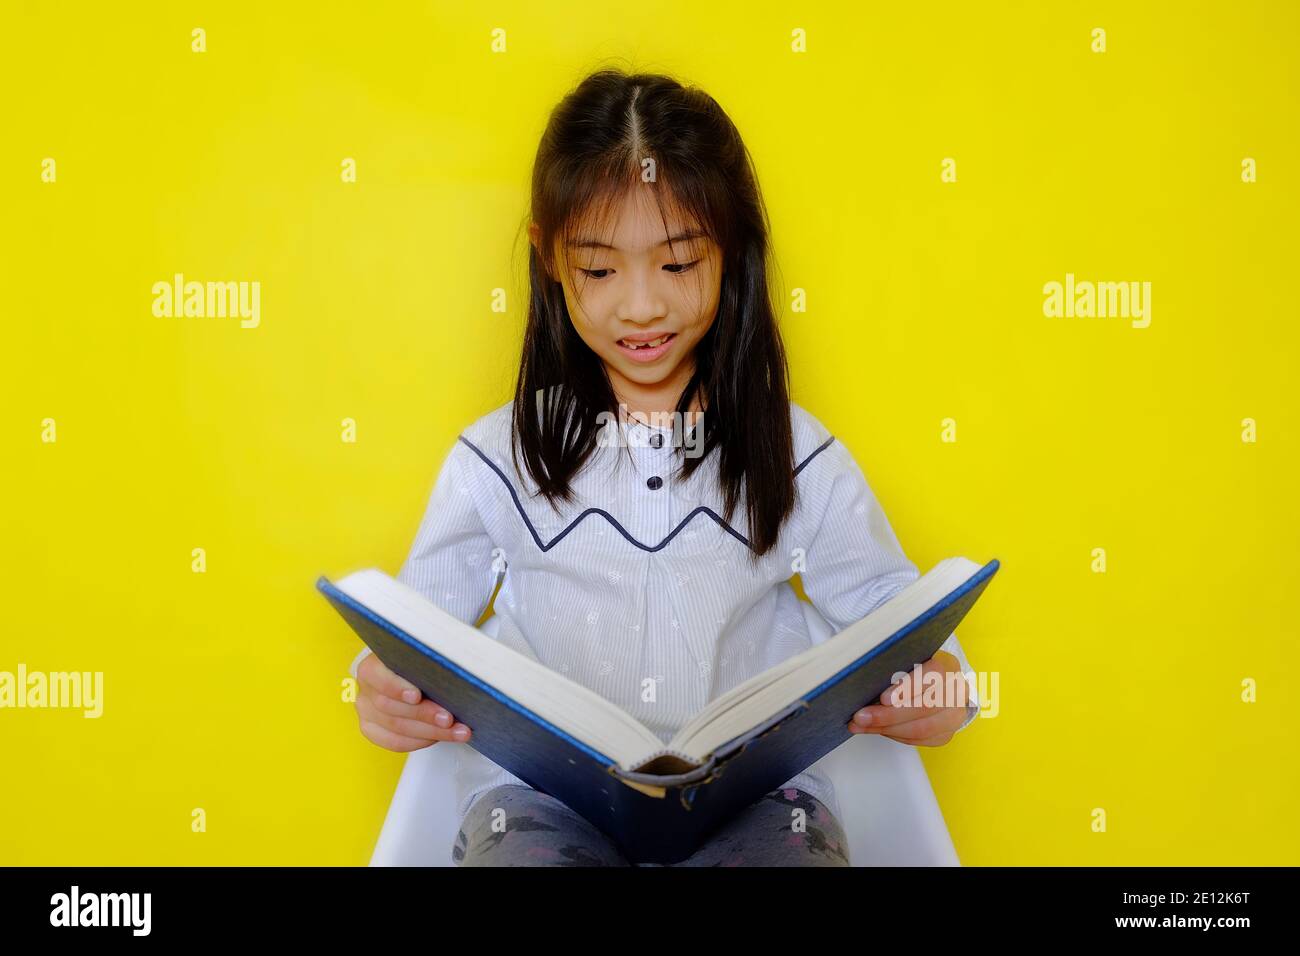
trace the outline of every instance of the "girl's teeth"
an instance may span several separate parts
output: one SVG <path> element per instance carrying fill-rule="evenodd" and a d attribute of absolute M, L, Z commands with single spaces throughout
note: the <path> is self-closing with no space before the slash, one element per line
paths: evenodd
<path fill-rule="evenodd" d="M 658 339 L 643 343 L 632 343 L 625 340 L 622 342 L 625 346 L 635 350 L 641 348 L 656 347 L 666 341 L 669 336 L 663 336 Z"/>

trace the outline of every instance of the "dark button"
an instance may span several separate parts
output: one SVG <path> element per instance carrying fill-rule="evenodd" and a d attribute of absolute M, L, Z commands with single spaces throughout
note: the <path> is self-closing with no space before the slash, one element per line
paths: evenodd
<path fill-rule="evenodd" d="M 653 447 L 658 448 L 662 446 L 663 442 L 663 437 L 662 433 L 654 433 L 650 439 L 650 443 Z"/>
<path fill-rule="evenodd" d="M 647 487 L 652 490 L 657 490 L 662 486 L 663 482 L 661 477 L 657 476 L 652 476 L 647 481 Z"/>

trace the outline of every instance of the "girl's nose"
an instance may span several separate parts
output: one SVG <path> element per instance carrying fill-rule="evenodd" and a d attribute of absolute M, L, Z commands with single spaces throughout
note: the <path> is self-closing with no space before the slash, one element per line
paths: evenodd
<path fill-rule="evenodd" d="M 623 299 L 617 313 L 618 319 L 631 323 L 643 323 L 653 321 L 666 314 L 665 304 L 653 281 L 647 276 L 635 274 L 628 281 Z"/>

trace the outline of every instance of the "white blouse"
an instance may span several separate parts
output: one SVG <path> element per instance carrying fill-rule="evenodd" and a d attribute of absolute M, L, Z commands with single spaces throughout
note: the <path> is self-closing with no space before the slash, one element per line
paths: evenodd
<path fill-rule="evenodd" d="M 790 403 L 798 500 L 773 549 L 751 565 L 742 506 L 726 524 L 716 477 L 717 454 L 711 454 L 688 482 L 673 477 L 681 458 L 672 454 L 672 428 L 612 421 L 606 434 L 623 438 L 598 447 L 571 483 L 576 499 L 554 511 L 531 480 L 512 466 L 510 452 L 513 402 L 480 418 L 461 434 L 443 462 L 415 541 L 397 578 L 471 626 L 482 616 L 499 578 L 502 583 L 485 633 L 594 690 L 639 720 L 665 742 L 711 700 L 819 640 L 804 613 L 817 611 L 836 634 L 920 576 L 905 556 L 862 471 L 848 450 L 801 406 Z M 526 784 L 467 746 L 458 746 L 457 785 L 461 818 L 478 795 L 500 783 Z M 815 764 L 782 786 L 803 789 L 840 814 L 831 783 Z M 978 713 L 973 675 L 954 632 L 942 647 L 958 658 L 972 692 L 965 727 Z M 789 580 L 797 570 L 812 608 L 800 600 Z M 642 692 L 651 677 L 655 694 Z"/>

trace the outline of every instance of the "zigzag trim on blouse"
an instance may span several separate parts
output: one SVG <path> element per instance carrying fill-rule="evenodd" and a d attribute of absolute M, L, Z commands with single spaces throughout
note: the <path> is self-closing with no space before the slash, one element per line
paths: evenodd
<path fill-rule="evenodd" d="M 458 439 L 471 449 L 502 481 L 509 492 L 519 514 L 533 539 L 542 552 L 549 551 L 587 517 L 594 514 L 603 517 L 631 544 L 648 552 L 654 552 L 662 549 L 699 514 L 705 514 L 747 547 L 751 547 L 749 541 L 718 514 L 706 506 L 699 506 L 690 513 L 657 545 L 645 545 L 629 533 L 616 518 L 603 509 L 593 507 L 584 511 L 548 543 L 543 542 L 529 518 L 511 481 L 489 457 L 461 434 Z M 835 440 L 833 435 L 806 457 L 794 470 L 795 477 L 815 457 L 832 444 Z"/>

